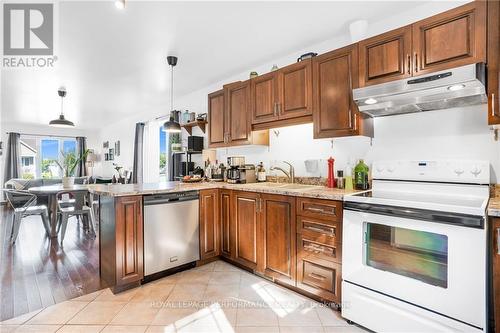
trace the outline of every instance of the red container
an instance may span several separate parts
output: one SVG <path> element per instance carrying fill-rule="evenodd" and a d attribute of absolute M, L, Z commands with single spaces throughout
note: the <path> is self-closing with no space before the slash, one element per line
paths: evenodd
<path fill-rule="evenodd" d="M 327 183 L 327 187 L 332 188 L 336 187 L 335 186 L 334 169 L 334 160 L 331 156 L 328 160 L 328 172 Z"/>

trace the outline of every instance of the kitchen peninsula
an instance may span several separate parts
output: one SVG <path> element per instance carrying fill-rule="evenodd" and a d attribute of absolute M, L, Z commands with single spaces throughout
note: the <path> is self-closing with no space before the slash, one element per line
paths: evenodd
<path fill-rule="evenodd" d="M 144 278 L 144 227 L 148 222 L 144 220 L 144 199 L 149 196 L 179 193 L 199 193 L 199 245 L 200 251 L 198 265 L 214 260 L 220 257 L 240 267 L 318 299 L 340 303 L 342 198 L 348 191 L 328 188 L 322 186 L 282 183 L 255 183 L 251 184 L 203 183 L 187 184 L 176 182 L 151 184 L 105 185 L 91 185 L 90 192 L 100 197 L 101 276 L 116 293 L 140 285 Z M 166 229 L 168 228 L 169 216 L 164 216 Z"/>

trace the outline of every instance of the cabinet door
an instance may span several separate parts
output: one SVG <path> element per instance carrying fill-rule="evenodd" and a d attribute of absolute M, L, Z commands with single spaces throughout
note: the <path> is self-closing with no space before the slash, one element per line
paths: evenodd
<path fill-rule="evenodd" d="M 215 92 L 208 95 L 208 123 L 209 127 L 208 140 L 209 147 L 217 147 L 224 146 L 226 143 L 227 137 L 226 137 L 224 107 L 224 90 L 219 91 Z"/>
<path fill-rule="evenodd" d="M 316 258 L 312 259 L 299 257 L 297 261 L 297 287 L 326 300 L 340 304 L 341 298 L 341 283 L 342 279 L 341 270 L 342 265 L 337 263 Z M 298 234 L 299 242 L 301 236 Z"/>
<path fill-rule="evenodd" d="M 225 115 L 227 117 L 228 125 L 228 141 L 229 145 L 234 145 L 249 144 L 251 140 L 250 115 L 250 84 L 248 80 L 244 82 L 238 82 L 231 84 L 225 86 L 225 106 L 226 110 Z"/>
<path fill-rule="evenodd" d="M 361 87 L 405 78 L 411 76 L 412 29 L 410 25 L 359 42 L 359 84 Z"/>
<path fill-rule="evenodd" d="M 200 191 L 200 207 L 199 211 L 200 239 L 200 259 L 202 260 L 218 256 L 220 252 L 219 249 L 219 214 L 218 193 L 218 189 L 213 189 L 209 190 L 204 190 Z"/>
<path fill-rule="evenodd" d="M 275 72 L 273 72 L 251 79 L 251 97 L 252 119 L 252 124 L 263 123 L 278 120 L 278 111 L 277 76 Z"/>
<path fill-rule="evenodd" d="M 142 196 L 129 196 L 116 199 L 115 203 L 116 225 L 115 223 L 116 251 L 116 286 L 122 286 L 131 283 L 140 281 L 144 276 L 143 267 L 144 269 L 143 256 L 143 219 Z"/>
<path fill-rule="evenodd" d="M 436 15 L 413 24 L 413 76 L 440 70 L 486 61 L 486 1 L 475 1 L 452 10 Z"/>
<path fill-rule="evenodd" d="M 260 255 L 258 271 L 268 276 L 289 284 L 295 285 L 296 271 L 296 244 L 295 201 L 294 197 L 279 195 L 261 195 L 262 200 L 260 206 L 263 250 L 259 251 Z"/>
<path fill-rule="evenodd" d="M 221 236 L 221 254 L 226 257 L 233 258 L 234 254 L 235 238 L 235 228 L 233 222 L 232 214 L 233 208 L 232 210 L 231 190 L 226 190 L 222 189 L 224 190 L 220 190 L 220 194 L 219 198 L 220 204 L 220 214 Z"/>
<path fill-rule="evenodd" d="M 312 60 L 308 59 L 288 66 L 279 70 L 278 74 L 279 94 L 279 102 L 278 109 L 279 119 L 287 119 L 311 115 L 312 113 Z"/>
<path fill-rule="evenodd" d="M 234 214 L 236 233 L 235 260 L 241 264 L 251 269 L 256 269 L 258 260 L 257 255 L 257 251 L 263 249 L 260 245 L 259 229 L 259 216 L 258 211 L 260 199 L 259 194 L 255 193 L 234 191 Z"/>
<path fill-rule="evenodd" d="M 491 125 L 500 124 L 500 22 L 500 1 L 489 1 L 487 10 L 488 14 L 487 43 L 487 65 L 488 73 L 487 71 L 488 105 L 488 123 Z"/>
<path fill-rule="evenodd" d="M 494 317 L 495 327 L 495 331 L 498 332 L 500 328 L 500 218 L 490 218 L 491 226 L 491 236 L 490 238 L 492 242 L 491 246 L 492 260 L 492 287 L 493 285 L 492 295 L 494 307 L 493 311 Z"/>
<path fill-rule="evenodd" d="M 358 58 L 357 45 L 353 45 L 334 51 L 330 52 L 314 58 L 313 63 L 314 109 L 313 115 L 314 133 L 314 138 L 324 138 L 353 135 L 357 135 L 358 126 L 360 121 L 357 107 L 353 100 L 352 93 L 352 89 L 357 86 L 358 72 Z"/>

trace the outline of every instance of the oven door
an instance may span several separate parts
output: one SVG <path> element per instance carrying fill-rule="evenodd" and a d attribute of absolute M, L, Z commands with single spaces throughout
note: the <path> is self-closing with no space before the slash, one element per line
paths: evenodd
<path fill-rule="evenodd" d="M 475 228 L 414 219 L 349 210 L 344 210 L 343 233 L 343 261 L 342 274 L 343 280 L 424 308 L 483 329 L 486 316 L 486 228 Z"/>

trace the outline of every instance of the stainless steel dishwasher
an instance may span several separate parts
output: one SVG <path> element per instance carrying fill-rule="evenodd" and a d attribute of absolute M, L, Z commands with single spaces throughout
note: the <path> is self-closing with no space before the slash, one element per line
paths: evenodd
<path fill-rule="evenodd" d="M 174 193 L 144 196 L 144 264 L 145 276 L 147 276 L 199 260 L 199 195 L 198 191 L 187 191 L 189 192 Z"/>

